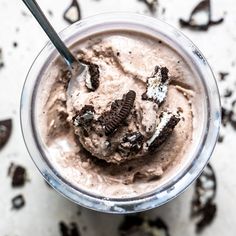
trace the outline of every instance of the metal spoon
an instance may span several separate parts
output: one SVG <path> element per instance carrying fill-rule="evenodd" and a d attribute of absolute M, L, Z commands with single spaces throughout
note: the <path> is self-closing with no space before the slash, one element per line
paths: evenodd
<path fill-rule="evenodd" d="M 49 22 L 39 6 L 35 0 L 22 0 L 31 12 L 35 18 L 41 26 L 52 42 L 58 51 L 65 60 L 69 68 L 72 73 L 72 78 L 69 82 L 67 93 L 70 95 L 78 88 L 78 84 L 79 80 L 85 80 L 88 74 L 88 66 L 78 61 L 66 46 L 62 40 L 60 38 L 52 26 Z"/>

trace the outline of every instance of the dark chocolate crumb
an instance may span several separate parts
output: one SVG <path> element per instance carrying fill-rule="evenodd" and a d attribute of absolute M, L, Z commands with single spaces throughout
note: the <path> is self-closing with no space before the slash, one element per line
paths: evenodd
<path fill-rule="evenodd" d="M 52 10 L 48 10 L 49 17 L 50 15 L 52 18 L 53 14 Z"/>
<path fill-rule="evenodd" d="M 8 120 L 4 120 L 0 121 L 0 150 L 5 146 L 9 139 L 12 131 L 12 120 L 10 119 L 6 119 Z"/>
<path fill-rule="evenodd" d="M 120 52 L 117 52 L 117 56 L 119 57 L 120 56 Z"/>
<path fill-rule="evenodd" d="M 15 49 L 18 45 L 18 43 L 17 42 L 13 42 L 13 46 Z"/>
<path fill-rule="evenodd" d="M 228 98 L 232 96 L 233 92 L 231 89 L 226 89 L 224 96 L 226 98 Z"/>
<path fill-rule="evenodd" d="M 143 224 L 144 220 L 143 218 L 136 214 L 137 215 L 129 215 L 125 216 L 124 220 L 120 226 L 119 227 L 119 231 L 123 232 L 127 232 L 128 231 L 134 227 L 137 226 L 141 226 Z"/>
<path fill-rule="evenodd" d="M 80 20 L 81 18 L 81 12 L 79 4 L 77 0 L 72 0 L 71 4 L 70 5 L 65 11 L 63 15 L 64 20 L 71 24 L 72 24 Z M 75 15 L 71 15 L 74 11 L 72 10 L 76 9 L 75 10 Z"/>
<path fill-rule="evenodd" d="M 108 135 L 109 135 L 115 132 L 120 125 L 124 122 L 129 115 L 133 107 L 136 96 L 136 93 L 132 90 L 131 90 L 126 94 L 124 95 L 122 100 L 116 100 L 112 103 L 110 111 L 104 112 L 104 113 L 99 119 L 99 120 L 104 128 L 105 130 L 105 134 Z"/>
<path fill-rule="evenodd" d="M 65 223 L 61 221 L 60 223 L 59 221 L 59 227 L 61 235 L 62 236 L 80 236 L 79 230 L 78 229 L 76 223 L 72 222 L 69 226 Z"/>
<path fill-rule="evenodd" d="M 179 20 L 180 26 L 182 27 L 186 27 L 193 30 L 203 31 L 207 31 L 208 30 L 210 26 L 217 25 L 223 22 L 225 18 L 221 18 L 217 20 L 212 20 L 211 17 L 211 1 L 209 0 L 202 0 L 192 11 L 188 20 L 187 21 L 182 19 Z M 200 12 L 205 12 L 207 15 L 207 22 L 206 22 L 203 24 L 198 24 L 194 18 L 195 15 L 199 13 Z"/>
<path fill-rule="evenodd" d="M 224 136 L 220 135 L 219 134 L 218 141 L 220 143 L 222 143 L 224 140 Z"/>
<path fill-rule="evenodd" d="M 23 167 L 19 165 L 14 165 L 14 163 L 11 163 L 11 164 L 8 170 L 8 174 L 12 179 L 12 180 L 11 184 L 13 188 L 17 187 L 21 187 L 25 185 L 27 175 L 26 174 L 26 169 Z"/>
<path fill-rule="evenodd" d="M 118 151 L 121 155 L 126 156 L 128 156 L 136 154 L 142 149 L 144 141 L 144 136 L 139 132 L 133 132 L 131 133 L 127 133 L 122 140 L 118 147 Z"/>
<path fill-rule="evenodd" d="M 161 14 L 164 15 L 165 15 L 166 11 L 166 10 L 165 6 L 163 9 L 162 7 L 162 11 Z"/>
<path fill-rule="evenodd" d="M 230 120 L 232 115 L 232 111 L 227 109 L 223 107 L 221 109 L 222 125 L 225 126 L 229 123 L 230 123 Z"/>
<path fill-rule="evenodd" d="M 24 198 L 22 194 L 20 194 L 16 196 L 12 199 L 12 208 L 18 210 L 25 206 L 25 202 Z"/>
<path fill-rule="evenodd" d="M 3 53 L 1 47 L 0 49 L 0 69 L 4 67 L 3 57 Z"/>
<path fill-rule="evenodd" d="M 230 74 L 227 72 L 219 72 L 220 80 L 221 81 L 225 81 L 226 77 Z"/>

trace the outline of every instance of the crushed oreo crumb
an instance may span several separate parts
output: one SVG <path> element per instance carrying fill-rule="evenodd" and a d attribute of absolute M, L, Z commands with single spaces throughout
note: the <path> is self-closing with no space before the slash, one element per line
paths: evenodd
<path fill-rule="evenodd" d="M 182 19 L 179 20 L 181 27 L 185 27 L 189 28 L 193 30 L 206 31 L 208 30 L 210 26 L 217 25 L 223 22 L 225 18 L 221 18 L 217 20 L 212 20 L 211 17 L 211 1 L 209 0 L 203 0 L 193 9 L 188 20 L 187 21 Z M 200 12 L 205 12 L 207 15 L 207 21 L 204 23 L 197 23 L 194 16 L 198 14 Z"/>
<path fill-rule="evenodd" d="M 25 202 L 24 198 L 22 194 L 20 194 L 16 196 L 12 199 L 12 208 L 18 210 L 25 206 Z"/>
<path fill-rule="evenodd" d="M 95 111 L 93 106 L 89 105 L 85 105 L 78 113 L 73 119 L 73 122 L 74 126 L 79 127 L 89 126 L 93 120 L 94 118 Z"/>
<path fill-rule="evenodd" d="M 72 0 L 71 4 L 70 5 L 65 11 L 63 15 L 64 20 L 71 24 L 72 24 L 80 20 L 81 18 L 81 13 L 79 4 L 77 0 Z"/>
<path fill-rule="evenodd" d="M 48 13 L 52 18 L 53 14 L 52 10 L 48 10 Z"/>
<path fill-rule="evenodd" d="M 232 96 L 233 92 L 231 89 L 226 89 L 224 96 L 226 98 L 228 98 Z"/>
<path fill-rule="evenodd" d="M 219 72 L 220 81 L 225 81 L 226 77 L 230 74 L 227 72 Z"/>
<path fill-rule="evenodd" d="M 213 221 L 216 215 L 217 207 L 214 201 L 216 195 L 217 185 L 216 177 L 213 169 L 211 165 L 209 164 L 208 164 L 201 175 L 196 181 L 194 197 L 192 203 L 191 212 L 191 216 L 195 218 L 195 217 L 199 218 L 198 222 L 196 224 L 196 232 L 200 232 Z"/>
<path fill-rule="evenodd" d="M 15 49 L 18 45 L 18 43 L 17 42 L 13 42 L 13 46 Z"/>
<path fill-rule="evenodd" d="M 133 107 L 136 96 L 136 93 L 132 90 L 131 90 L 126 94 L 124 95 L 122 100 L 116 100 L 112 103 L 110 111 L 104 112 L 104 113 L 99 119 L 99 120 L 104 128 L 106 136 L 107 135 L 109 135 L 115 132 L 120 125 L 124 122 L 129 115 Z"/>
<path fill-rule="evenodd" d="M 163 144 L 173 131 L 175 127 L 178 123 L 180 120 L 180 116 L 171 112 L 167 111 L 163 112 L 162 112 L 160 116 L 160 121 L 157 127 L 156 126 L 156 130 L 152 137 L 147 141 L 146 145 L 149 152 L 153 152 L 155 151 Z"/>
<path fill-rule="evenodd" d="M 118 147 L 118 152 L 123 155 L 126 156 L 132 155 L 137 153 L 142 149 L 144 140 L 144 136 L 139 132 L 133 132 L 131 133 L 127 133 L 123 138 L 121 142 Z"/>
<path fill-rule="evenodd" d="M 147 79 L 147 85 L 146 92 L 142 95 L 142 99 L 145 100 L 149 100 L 155 102 L 155 103 L 160 104 L 165 100 L 168 90 L 169 80 L 168 70 L 166 67 L 162 67 L 156 66 L 153 75 Z"/>
<path fill-rule="evenodd" d="M 4 120 L 0 121 L 0 150 L 5 146 L 9 139 L 12 131 L 12 120 L 10 119 L 6 119 L 8 120 Z"/>
<path fill-rule="evenodd" d="M 61 236 L 80 236 L 80 233 L 76 224 L 77 223 L 71 222 L 69 226 L 65 223 L 64 222 L 60 222 L 59 224 L 59 228 L 60 230 Z"/>
<path fill-rule="evenodd" d="M 21 187 L 25 185 L 27 175 L 26 174 L 26 169 L 22 166 L 13 164 L 12 162 L 8 170 L 8 174 L 12 179 L 12 180 L 11 184 L 13 188 L 17 187 Z"/>
<path fill-rule="evenodd" d="M 145 218 L 140 215 L 136 214 L 137 215 L 131 215 L 125 216 L 125 217 L 123 221 L 119 227 L 119 235 L 122 236 L 132 235 L 135 236 L 153 236 L 157 235 L 170 236 L 169 231 L 169 229 L 167 225 L 162 219 L 158 218 L 154 220 L 149 219 Z"/>
<path fill-rule="evenodd" d="M 233 102 L 232 107 L 230 110 L 224 107 L 221 108 L 222 125 L 225 127 L 229 124 L 233 127 L 234 130 L 236 130 L 236 108 L 234 103 Z"/>
<path fill-rule="evenodd" d="M 3 57 L 3 53 L 1 47 L 0 49 L 0 69 L 4 67 Z"/>
<path fill-rule="evenodd" d="M 224 136 L 220 135 L 219 134 L 218 141 L 220 143 L 222 143 L 224 140 Z"/>
<path fill-rule="evenodd" d="M 158 0 L 138 0 L 146 4 L 151 13 L 154 13 L 156 10 L 158 2 Z"/>

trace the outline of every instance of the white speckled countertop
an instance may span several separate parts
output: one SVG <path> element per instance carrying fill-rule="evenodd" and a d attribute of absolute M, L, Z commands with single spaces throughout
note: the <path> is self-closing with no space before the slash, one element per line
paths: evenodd
<path fill-rule="evenodd" d="M 99 236 L 118 235 L 116 229 L 123 217 L 97 213 L 77 206 L 61 196 L 47 186 L 31 159 L 25 147 L 21 133 L 20 126 L 19 111 L 21 90 L 28 70 L 35 57 L 48 39 L 37 23 L 20 0 L 0 0 L 0 47 L 3 51 L 5 67 L 0 70 L 0 120 L 7 118 L 13 118 L 13 131 L 9 142 L 0 152 L 0 236 L 7 236 L 55 236 L 60 235 L 58 223 L 62 220 L 66 223 L 76 222 L 83 236 Z M 236 19 L 236 7 L 235 0 L 213 0 L 213 18 L 225 17 L 224 23 L 212 27 L 206 32 L 194 32 L 187 29 L 182 30 L 201 50 L 208 60 L 218 80 L 218 73 L 226 71 L 230 73 L 225 82 L 218 82 L 222 95 L 226 88 L 236 89 L 236 71 L 234 67 L 236 60 L 236 33 L 235 29 Z M 226 134 L 223 143 L 216 146 L 211 162 L 216 172 L 218 183 L 216 202 L 218 207 L 217 216 L 212 224 L 201 233 L 205 236 L 219 236 L 223 235 L 232 236 L 236 235 L 236 219 L 235 215 L 236 207 L 235 201 L 236 195 L 236 160 L 235 156 L 236 148 L 235 142 L 236 138 L 236 131 L 229 125 L 221 131 Z M 170 228 L 170 236 L 194 236 L 194 221 L 190 220 L 190 204 L 194 188 L 190 189 L 176 199 L 163 207 L 144 213 L 153 217 L 159 216 L 164 219 Z M 110 11 L 129 11 L 150 14 L 145 5 L 137 0 L 79 0 L 83 17 Z M 159 9 L 155 16 L 179 28 L 178 21 L 180 17 L 186 18 L 199 0 L 159 0 Z M 70 0 L 38 0 L 39 4 L 46 13 L 56 30 L 60 31 L 68 25 L 62 18 L 63 13 L 70 3 Z M 29 180 L 23 188 L 12 189 L 10 179 L 7 175 L 7 170 L 11 162 L 26 166 Z M 21 193 L 25 196 L 26 206 L 17 211 L 11 209 L 11 198 Z M 17 48 L 12 47 L 14 42 L 18 43 Z M 163 8 L 166 8 L 165 14 L 161 14 Z M 49 16 L 48 10 L 52 11 L 53 15 Z"/>

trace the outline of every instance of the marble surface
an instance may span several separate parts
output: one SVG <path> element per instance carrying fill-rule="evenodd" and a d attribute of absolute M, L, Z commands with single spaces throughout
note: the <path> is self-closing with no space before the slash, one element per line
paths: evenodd
<path fill-rule="evenodd" d="M 23 141 L 20 126 L 19 111 L 21 90 L 29 67 L 36 56 L 48 39 L 22 2 L 18 0 L 0 0 L 0 48 L 2 48 L 5 67 L 0 70 L 0 119 L 13 118 L 13 130 L 12 135 L 7 145 L 0 152 L 0 236 L 21 236 L 26 235 L 43 236 L 53 236 L 60 235 L 58 223 L 62 220 L 66 223 L 76 222 L 83 236 L 99 236 L 118 235 L 116 230 L 123 216 L 108 215 L 99 213 L 79 207 L 64 198 L 47 186 L 28 154 Z M 217 78 L 222 96 L 227 88 L 236 89 L 236 71 L 234 66 L 236 62 L 236 33 L 235 29 L 236 17 L 236 5 L 234 0 L 212 0 L 213 19 L 224 16 L 226 20 L 221 25 L 212 27 L 206 32 L 194 32 L 187 29 L 182 30 L 201 50 L 208 60 Z M 217 145 L 212 157 L 211 162 L 216 172 L 218 183 L 216 202 L 218 207 L 217 216 L 213 223 L 201 233 L 205 236 L 219 236 L 223 235 L 232 236 L 236 235 L 236 219 L 234 214 L 236 209 L 235 199 L 236 195 L 236 160 L 235 156 L 236 148 L 235 142 L 236 138 L 236 131 L 229 125 L 220 131 L 225 135 L 223 143 Z M 170 236 L 180 236 L 184 235 L 195 236 L 195 222 L 190 219 L 190 204 L 193 193 L 193 186 L 182 195 L 165 206 L 145 213 L 151 217 L 159 216 L 165 220 L 170 228 Z M 124 11 L 137 12 L 149 15 L 151 14 L 143 3 L 137 0 L 80 0 L 82 18 L 99 13 L 113 11 Z M 153 16 L 159 18 L 179 28 L 178 20 L 181 16 L 185 19 L 198 1 L 192 0 L 159 0 L 159 9 Z M 70 0 L 40 0 L 40 5 L 58 32 L 69 24 L 62 19 L 63 11 L 70 5 Z M 7 170 L 11 162 L 25 166 L 28 174 L 28 181 L 23 188 L 12 189 L 10 179 L 7 175 Z M 11 198 L 21 193 L 25 196 L 26 206 L 17 211 L 12 209 Z M 230 73 L 226 81 L 220 83 L 218 73 L 226 71 Z M 231 101 L 231 99 L 223 99 L 223 103 L 226 107 Z M 17 41 L 18 47 L 12 46 Z M 163 8 L 167 9 L 163 15 Z M 50 9 L 53 14 L 49 14 Z"/>

